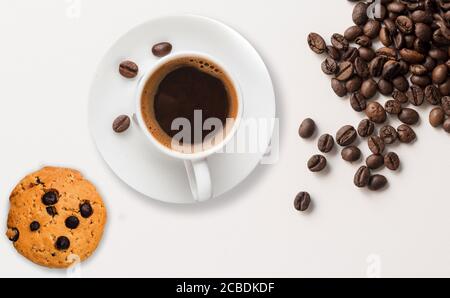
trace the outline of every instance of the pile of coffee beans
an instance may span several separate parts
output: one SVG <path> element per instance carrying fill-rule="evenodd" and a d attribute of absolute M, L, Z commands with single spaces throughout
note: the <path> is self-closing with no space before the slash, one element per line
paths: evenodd
<path fill-rule="evenodd" d="M 350 125 L 346 125 L 337 131 L 335 141 L 342 148 L 341 155 L 344 160 L 354 162 L 361 158 L 361 151 L 353 144 L 358 137 L 367 138 L 367 146 L 373 154 L 366 159 L 366 164 L 358 169 L 354 177 L 354 184 L 358 187 L 367 187 L 371 190 L 381 190 L 389 183 L 384 176 L 378 174 L 374 175 L 370 172 L 383 166 L 394 171 L 400 167 L 400 159 L 397 154 L 388 150 L 388 146 L 396 142 L 411 143 L 417 138 L 416 134 L 411 126 L 418 124 L 421 116 L 414 108 L 426 104 L 430 105 L 429 123 L 436 128 L 441 128 L 450 134 L 450 0 L 387 0 L 369 1 L 347 0 L 355 3 L 352 15 L 353 25 L 346 29 L 343 34 L 338 33 L 332 34 L 328 43 L 318 33 L 310 33 L 307 38 L 308 45 L 314 53 L 326 56 L 321 66 L 322 71 L 331 77 L 331 87 L 338 97 L 348 97 L 352 110 L 365 114 L 366 118 L 360 122 L 356 129 Z M 326 158 L 321 155 L 314 155 L 308 162 L 308 168 L 312 171 L 320 171 L 326 167 Z M 321 152 L 326 153 L 334 147 L 332 136 L 327 134 L 319 138 L 318 147 Z M 311 129 L 316 126 L 305 125 L 300 131 L 300 137 L 312 137 Z M 396 117 L 402 124 L 396 128 L 386 123 L 390 117 Z M 378 102 L 377 93 L 391 98 L 383 103 Z"/>

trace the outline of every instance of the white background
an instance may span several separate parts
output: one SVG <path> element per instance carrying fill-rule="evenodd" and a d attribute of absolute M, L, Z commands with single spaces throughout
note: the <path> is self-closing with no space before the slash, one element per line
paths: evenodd
<path fill-rule="evenodd" d="M 82 265 L 81 276 L 212 277 L 281 277 L 450 276 L 450 255 L 449 136 L 442 131 L 431 128 L 426 121 L 430 107 L 421 107 L 422 123 L 416 129 L 420 140 L 413 145 L 393 146 L 404 164 L 400 172 L 394 173 L 383 170 L 392 184 L 383 193 L 372 193 L 356 189 L 351 182 L 358 165 L 344 163 L 337 152 L 329 155 L 330 171 L 315 176 L 307 171 L 305 164 L 309 156 L 317 152 L 315 141 L 300 140 L 297 136 L 298 123 L 307 116 L 315 118 L 321 133 L 330 132 L 345 124 L 357 125 L 362 116 L 352 111 L 347 100 L 336 98 L 329 86 L 329 80 L 320 71 L 321 59 L 308 50 L 305 37 L 312 30 L 329 37 L 334 31 L 343 32 L 351 23 L 351 5 L 346 1 L 325 0 L 305 1 L 292 0 L 274 1 L 248 0 L 129 0 L 125 1 L 81 0 L 80 17 L 67 11 L 75 1 L 52 0 L 42 1 L 0 1 L 1 65 L 0 69 L 1 135 L 0 176 L 0 230 L 6 230 L 9 192 L 24 175 L 44 165 L 58 165 L 76 167 L 97 185 L 109 210 L 109 220 L 102 243 L 93 257 Z M 254 44 L 267 63 L 276 85 L 278 114 L 281 120 L 281 152 L 278 164 L 261 167 L 243 184 L 225 196 L 202 205 L 190 206 L 174 206 L 152 201 L 138 194 L 119 181 L 103 162 L 95 148 L 87 126 L 88 89 L 98 63 L 111 44 L 132 27 L 154 17 L 179 13 L 194 13 L 216 18 L 237 29 Z M 66 276 L 66 272 L 38 267 L 20 256 L 5 237 L 0 236 L 0 276 Z M 310 214 L 299 214 L 292 207 L 294 196 L 301 190 L 310 191 L 315 206 Z M 366 145 L 359 146 L 367 154 Z"/>

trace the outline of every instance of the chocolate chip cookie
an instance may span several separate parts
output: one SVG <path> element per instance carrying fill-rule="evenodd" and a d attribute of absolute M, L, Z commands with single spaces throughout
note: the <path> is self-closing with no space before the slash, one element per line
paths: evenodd
<path fill-rule="evenodd" d="M 10 196 L 10 207 L 7 225 L 7 236 L 18 252 L 36 264 L 52 268 L 65 268 L 70 266 L 74 261 L 87 259 L 95 250 L 101 239 L 106 221 L 106 209 L 100 196 L 93 185 L 88 181 L 77 171 L 65 168 L 47 167 L 27 176 L 15 187 Z"/>

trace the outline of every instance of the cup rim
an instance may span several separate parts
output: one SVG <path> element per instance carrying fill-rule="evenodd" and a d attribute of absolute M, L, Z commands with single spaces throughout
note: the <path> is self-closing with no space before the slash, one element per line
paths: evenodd
<path fill-rule="evenodd" d="M 243 112 L 243 106 L 241 89 L 239 84 L 235 77 L 224 65 L 221 61 L 210 55 L 202 52 L 192 51 L 184 51 L 180 52 L 172 53 L 162 58 L 149 69 L 145 73 L 140 79 L 137 89 L 136 96 L 136 114 L 138 123 L 146 138 L 161 152 L 176 159 L 187 160 L 195 160 L 204 159 L 213 154 L 219 151 L 227 145 L 235 135 L 240 124 Z M 214 146 L 203 151 L 192 153 L 183 153 L 169 148 L 158 141 L 148 129 L 143 118 L 141 109 L 142 93 L 148 80 L 154 73 L 158 69 L 163 65 L 175 59 L 183 58 L 186 57 L 194 57 L 203 58 L 214 63 L 220 67 L 230 80 L 235 89 L 237 97 L 237 112 L 233 126 L 220 144 Z"/>

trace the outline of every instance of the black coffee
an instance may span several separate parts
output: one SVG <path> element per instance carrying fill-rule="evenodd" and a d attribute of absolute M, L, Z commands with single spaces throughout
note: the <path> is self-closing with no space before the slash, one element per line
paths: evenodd
<path fill-rule="evenodd" d="M 171 148 L 172 139 L 180 132 L 180 127 L 172 128 L 174 121 L 185 118 L 190 124 L 190 138 L 179 140 L 180 144 L 200 144 L 204 142 L 205 138 L 210 137 L 212 132 L 219 128 L 203 129 L 204 122 L 212 118 L 219 120 L 224 129 L 228 118 L 235 118 L 237 113 L 237 103 L 236 92 L 230 80 L 225 73 L 211 62 L 198 58 L 180 58 L 161 67 L 148 81 L 142 96 L 142 110 L 145 122 L 151 133 L 163 144 Z"/>

